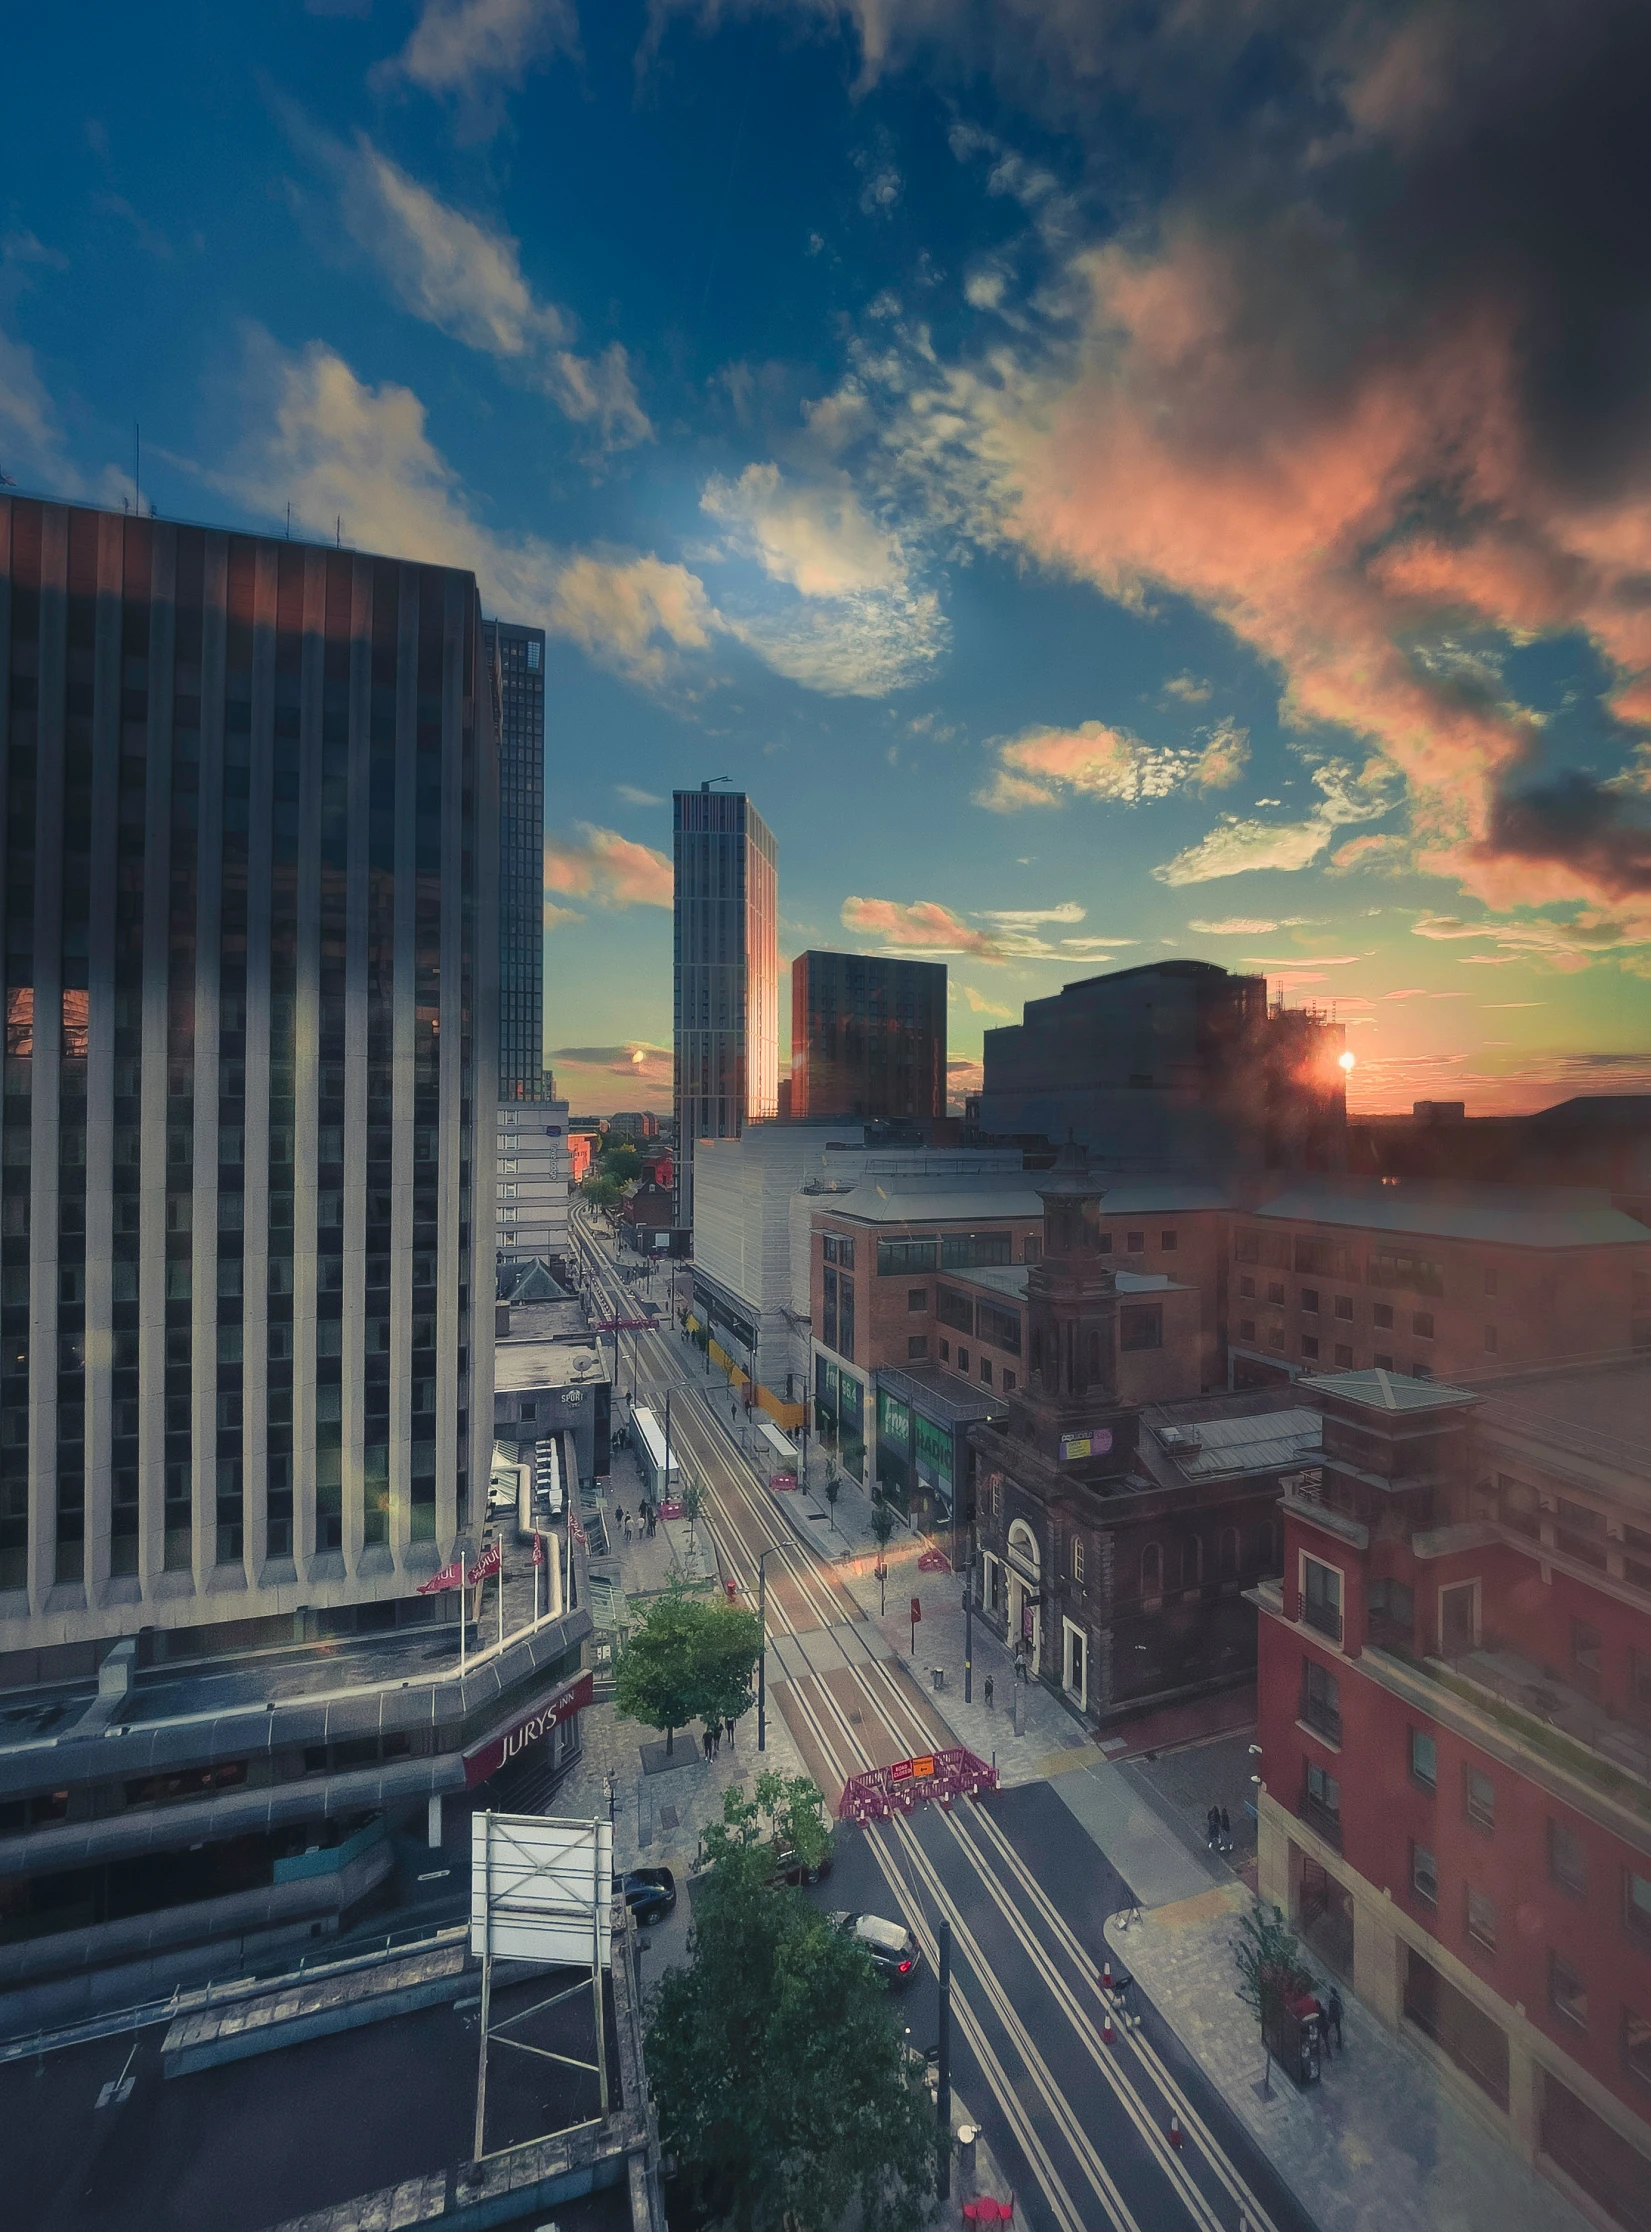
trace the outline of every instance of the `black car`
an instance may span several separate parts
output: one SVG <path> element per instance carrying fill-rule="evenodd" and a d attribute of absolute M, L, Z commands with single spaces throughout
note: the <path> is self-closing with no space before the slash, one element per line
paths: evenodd
<path fill-rule="evenodd" d="M 613 1892 L 616 1897 L 622 1892 L 629 1910 L 641 1925 L 650 1926 L 660 1923 L 673 1911 L 678 1898 L 674 1876 L 667 1867 L 635 1869 L 613 1879 Z"/>

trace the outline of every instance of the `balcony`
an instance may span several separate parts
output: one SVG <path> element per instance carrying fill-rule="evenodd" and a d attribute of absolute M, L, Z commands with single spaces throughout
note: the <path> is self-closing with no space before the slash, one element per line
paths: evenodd
<path fill-rule="evenodd" d="M 1336 1850 L 1341 1851 L 1343 1839 L 1340 1811 L 1333 1812 L 1311 1796 L 1304 1793 L 1299 1801 L 1298 1815 L 1302 1822 Z"/>
<path fill-rule="evenodd" d="M 1330 1743 L 1339 1748 L 1342 1742 L 1342 1717 L 1336 1707 L 1321 1699 L 1305 1694 L 1300 1701 L 1299 1720 Z"/>

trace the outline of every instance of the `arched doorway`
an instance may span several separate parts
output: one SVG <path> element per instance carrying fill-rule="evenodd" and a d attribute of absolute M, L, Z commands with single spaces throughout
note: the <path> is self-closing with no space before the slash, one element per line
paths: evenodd
<path fill-rule="evenodd" d="M 1041 1608 L 1027 1600 L 1041 1593 L 1041 1556 L 1037 1540 L 1027 1521 L 1018 1518 L 1010 1524 L 1006 1542 L 1009 1586 L 1008 1638 L 1011 1649 L 1024 1645 L 1029 1672 L 1035 1676 L 1041 1669 Z"/>

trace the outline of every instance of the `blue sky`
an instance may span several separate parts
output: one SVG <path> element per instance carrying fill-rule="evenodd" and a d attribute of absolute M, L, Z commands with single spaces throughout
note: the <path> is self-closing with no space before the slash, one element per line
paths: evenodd
<path fill-rule="evenodd" d="M 841 944 L 948 959 L 955 1063 L 978 1060 L 981 1030 L 1070 978 L 1178 952 L 1265 971 L 1288 1000 L 1333 1003 L 1356 1053 L 1355 1106 L 1446 1094 L 1487 1110 L 1651 1084 L 1651 651 L 1647 383 L 1644 131 L 1615 87 L 1644 81 L 1640 11 L 1517 0 L 1497 11 L 1200 1 L 1160 12 L 1090 0 L 292 0 L 259 8 L 37 10 L 12 25 L 0 220 L 0 469 L 21 488 L 114 501 L 131 494 L 133 421 L 143 423 L 143 495 L 168 515 L 302 530 L 477 568 L 488 607 L 548 627 L 547 1047 L 580 1106 L 663 1105 L 670 1082 L 669 790 L 722 774 L 750 791 L 780 842 L 783 952 Z"/>

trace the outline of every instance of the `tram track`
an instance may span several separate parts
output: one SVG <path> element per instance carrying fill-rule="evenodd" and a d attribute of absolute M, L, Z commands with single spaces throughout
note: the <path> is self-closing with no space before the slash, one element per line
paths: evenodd
<path fill-rule="evenodd" d="M 948 1920 L 969 1981 L 953 1976 L 953 2011 L 1001 2116 L 1031 2168 L 1052 2221 L 1066 2231 L 1097 2223 L 1096 2206 L 1117 2232 L 1160 2232 L 1168 2199 L 1197 2232 L 1282 2231 L 1144 2031 L 1119 2027 L 1110 2046 L 1101 2037 L 1101 2023 L 1114 2009 L 1097 1964 L 987 1807 L 924 1809 L 939 1825 L 933 1837 L 959 1861 L 1046 1992 L 1058 2018 L 1053 2035 L 1089 2069 L 1137 2150 L 1127 2195 L 1048 2060 L 1049 2041 L 1039 2044 L 920 1831 L 924 1816 L 899 1815 L 864 1830 L 868 1848 L 932 1964 L 937 1957 L 939 1918 Z M 839 1578 L 770 1506 L 765 1485 L 663 1333 L 643 1336 L 662 1383 L 690 1400 L 672 1419 L 672 1434 L 702 1476 L 706 1506 L 701 1522 L 716 1545 L 720 1569 L 754 1600 L 759 1557 L 769 1561 L 769 1614 L 811 1670 L 809 1682 L 788 1681 L 784 1704 L 837 1784 L 874 1763 L 863 1722 L 857 1727 L 809 1655 L 806 1637 L 828 1629 L 854 1693 L 900 1756 L 951 1740 L 904 1675 L 872 1650 L 862 1631 L 865 1613 Z M 604 1291 L 619 1286 L 609 1266 L 592 1250 L 591 1272 Z M 1171 2114 L 1185 2137 L 1178 2148 L 1166 2136 Z M 1022 2075 L 1007 2067 L 993 2029 Z"/>

